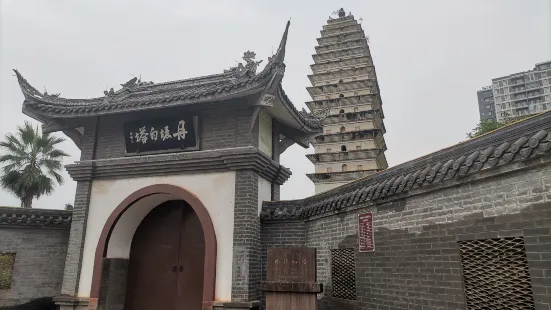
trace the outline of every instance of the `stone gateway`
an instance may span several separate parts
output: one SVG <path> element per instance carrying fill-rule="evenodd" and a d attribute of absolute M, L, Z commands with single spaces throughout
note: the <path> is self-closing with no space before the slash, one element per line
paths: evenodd
<path fill-rule="evenodd" d="M 288 22 L 278 49 L 259 73 L 254 52 L 245 52 L 244 63 L 218 74 L 164 83 L 130 80 L 94 99 L 71 99 L 41 93 L 15 70 L 24 97 L 23 112 L 42 123 L 44 132 L 63 132 L 82 150 L 79 162 L 65 166 L 77 185 L 73 211 L 0 208 L 0 306 L 48 304 L 53 301 L 61 310 L 126 309 L 259 309 L 265 306 L 266 294 L 278 291 L 266 283 L 266 275 L 276 274 L 266 257 L 273 248 L 314 248 L 304 253 L 310 290 L 308 300 L 315 300 L 320 309 L 551 309 L 551 113 L 544 113 L 473 140 L 459 144 L 301 200 L 279 201 L 280 187 L 292 173 L 280 164 L 280 154 L 295 143 L 305 148 L 322 130 L 320 119 L 295 108 L 281 85 L 285 70 L 284 60 L 289 26 Z M 279 267 L 289 280 L 301 268 Z"/>
<path fill-rule="evenodd" d="M 23 112 L 42 122 L 44 132 L 64 132 L 81 150 L 81 160 L 66 167 L 72 178 L 78 182 L 61 288 L 54 300 L 64 309 L 150 309 L 154 308 L 193 309 L 228 308 L 248 309 L 257 307 L 261 298 L 260 214 L 263 201 L 279 200 L 279 187 L 290 175 L 290 171 L 279 163 L 279 155 L 294 142 L 307 148 L 309 139 L 321 131 L 320 120 L 297 110 L 283 91 L 281 83 L 285 70 L 284 60 L 289 26 L 287 22 L 279 48 L 259 73 L 254 52 L 246 52 L 244 58 L 247 63 L 219 74 L 165 83 L 144 82 L 134 79 L 122 84 L 122 89 L 109 91 L 100 97 L 88 99 L 72 99 L 40 93 L 16 70 L 16 74 L 24 96 Z"/>

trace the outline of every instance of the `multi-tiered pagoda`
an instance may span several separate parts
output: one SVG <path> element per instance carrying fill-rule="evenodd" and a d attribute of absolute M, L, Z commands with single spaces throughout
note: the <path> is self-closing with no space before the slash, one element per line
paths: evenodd
<path fill-rule="evenodd" d="M 313 86 L 307 88 L 313 100 L 306 103 L 314 115 L 323 119 L 323 134 L 314 139 L 315 154 L 306 155 L 315 165 L 315 173 L 307 175 L 315 184 L 316 193 L 323 192 L 385 169 L 388 165 L 384 153 L 386 147 L 383 135 L 385 131 L 381 98 L 375 71 L 367 40 L 361 26 L 352 14 L 346 15 L 345 10 L 339 9 L 337 18 L 330 18 L 321 31 L 321 38 L 317 39 L 316 53 L 313 57 L 315 64 L 311 66 L 313 73 L 308 76 Z"/>

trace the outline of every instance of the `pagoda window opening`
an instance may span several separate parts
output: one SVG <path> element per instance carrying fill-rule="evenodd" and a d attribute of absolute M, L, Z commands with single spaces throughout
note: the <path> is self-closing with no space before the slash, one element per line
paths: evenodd
<path fill-rule="evenodd" d="M 328 173 L 332 172 L 332 168 L 330 167 L 328 167 L 327 170 Z"/>
<path fill-rule="evenodd" d="M 341 147 L 341 151 L 344 152 L 348 151 L 347 150 L 346 145 L 342 145 Z"/>
<path fill-rule="evenodd" d="M 340 94 L 339 97 L 342 98 L 344 97 L 344 94 Z"/>
<path fill-rule="evenodd" d="M 339 83 L 343 83 L 343 82 L 342 78 L 340 81 L 339 79 Z"/>
<path fill-rule="evenodd" d="M 347 166 L 348 165 L 344 164 L 342 166 L 342 171 L 345 172 L 347 171 Z"/>
<path fill-rule="evenodd" d="M 342 133 L 346 132 L 346 129 L 343 125 L 340 129 L 341 134 Z"/>
<path fill-rule="evenodd" d="M 338 112 L 341 114 L 344 114 L 345 113 L 344 109 L 342 109 Z"/>

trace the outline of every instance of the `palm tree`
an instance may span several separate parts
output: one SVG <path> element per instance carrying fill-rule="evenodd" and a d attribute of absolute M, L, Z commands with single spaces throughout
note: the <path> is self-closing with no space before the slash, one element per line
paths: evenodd
<path fill-rule="evenodd" d="M 0 142 L 0 150 L 4 151 L 0 156 L 0 164 L 3 164 L 2 172 L 0 178 L 0 186 L 7 190 L 16 196 L 21 200 L 21 207 L 27 208 L 31 208 L 33 197 L 38 198 L 43 195 L 47 195 L 52 192 L 56 182 L 59 184 L 63 184 L 63 179 L 60 174 L 62 167 L 62 158 L 69 155 L 55 147 L 60 143 L 64 141 L 64 139 L 47 134 L 41 134 L 38 127 L 34 128 L 29 122 L 25 122 L 23 126 L 18 126 L 15 134 L 9 133 L 5 135 L 5 140 Z"/>

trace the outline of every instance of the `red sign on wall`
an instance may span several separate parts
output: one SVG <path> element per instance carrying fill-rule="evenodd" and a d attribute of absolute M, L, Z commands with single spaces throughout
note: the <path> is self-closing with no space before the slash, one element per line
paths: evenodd
<path fill-rule="evenodd" d="M 367 212 L 358 215 L 358 232 L 359 248 L 359 252 L 372 252 L 375 250 L 375 246 L 373 226 L 373 215 L 371 212 Z"/>

